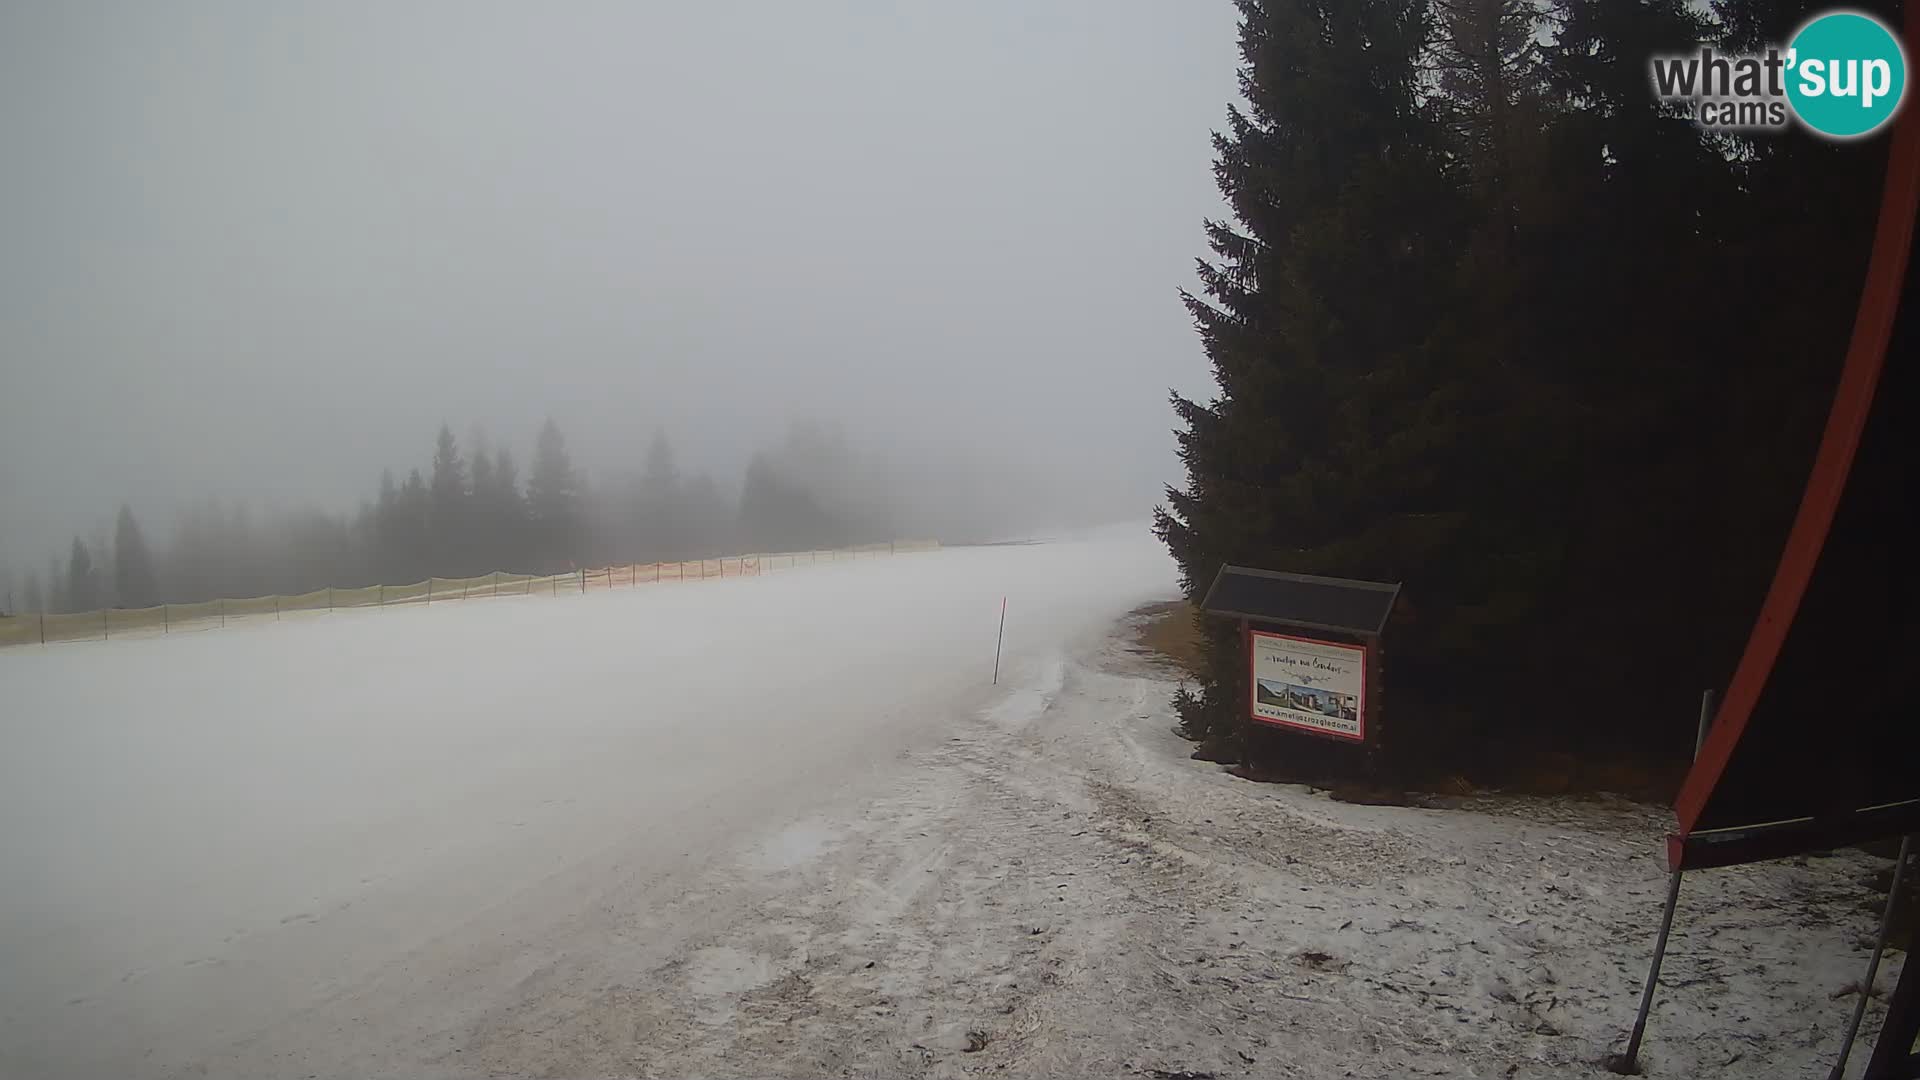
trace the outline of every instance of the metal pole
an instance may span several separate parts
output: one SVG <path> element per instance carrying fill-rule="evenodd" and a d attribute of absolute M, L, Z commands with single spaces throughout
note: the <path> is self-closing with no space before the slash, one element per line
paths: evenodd
<path fill-rule="evenodd" d="M 1004 635 L 1004 628 L 1006 609 L 1006 597 L 1003 595 L 1003 603 L 996 640 L 996 649 L 994 665 L 993 684 L 997 686 L 997 678 L 1000 661 L 1001 648 Z"/>
<path fill-rule="evenodd" d="M 101 609 L 103 629 L 103 640 L 110 639 L 110 630 L 108 616 L 108 609 Z"/>
<path fill-rule="evenodd" d="M 328 608 L 329 612 L 334 611 L 334 599 L 333 594 L 334 590 L 332 586 L 328 586 Z"/>
<path fill-rule="evenodd" d="M 427 580 L 426 598 L 426 602 L 430 605 L 432 601 L 432 588 L 433 578 L 431 574 Z"/>
<path fill-rule="evenodd" d="M 1712 688 L 1703 691 L 1702 696 L 1694 756 L 1697 759 L 1711 726 L 1714 714 L 1715 692 Z"/>
<path fill-rule="evenodd" d="M 1920 966 L 1909 961 L 1903 970 L 1889 1001 L 1873 1051 L 1864 1073 L 1865 1080 L 1891 1080 L 1904 1071 L 1911 1077 L 1915 1065 L 1920 1063 L 1920 1056 L 1914 1055 L 1914 1048 L 1920 1035 Z"/>
<path fill-rule="evenodd" d="M 163 636 L 170 633 L 170 620 L 167 605 L 163 604 Z"/>
<path fill-rule="evenodd" d="M 1682 878 L 1682 871 L 1674 870 L 1671 875 L 1662 921 L 1648 975 L 1643 990 L 1638 1012 L 1626 1051 L 1620 1057 L 1609 1063 L 1610 1070 L 1621 1075 L 1638 1075 L 1637 1058 L 1668 941 Z"/>
<path fill-rule="evenodd" d="M 384 606 L 384 583 L 378 586 L 379 590 L 378 597 L 377 606 Z"/>
<path fill-rule="evenodd" d="M 1911 848 L 1912 834 L 1903 837 L 1878 932 L 1865 977 L 1860 987 L 1858 1000 L 1843 1040 L 1838 1058 L 1829 1075 L 1829 1080 L 1841 1080 L 1852 1047 L 1874 986 L 1878 967 L 1888 939 L 1893 914 L 1900 894 L 1905 868 Z"/>
<path fill-rule="evenodd" d="M 219 598 L 218 602 L 221 619 L 221 625 L 224 629 L 226 625 L 226 615 L 224 605 L 224 598 Z"/>
<path fill-rule="evenodd" d="M 280 598 L 278 594 L 274 595 L 275 607 L 276 621 L 280 621 L 281 614 L 280 611 Z"/>
<path fill-rule="evenodd" d="M 40 642 L 43 646 L 46 642 L 45 625 L 44 616 L 45 618 L 45 611 L 39 613 Z"/>

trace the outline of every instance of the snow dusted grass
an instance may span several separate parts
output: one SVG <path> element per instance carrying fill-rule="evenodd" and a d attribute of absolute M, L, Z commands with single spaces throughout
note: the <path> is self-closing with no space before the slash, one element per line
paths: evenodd
<path fill-rule="evenodd" d="M 1188 745 L 1167 733 L 1168 669 L 1140 660 L 1125 631 L 1058 656 L 1028 656 L 1007 671 L 1005 692 L 935 746 L 919 748 L 885 786 L 763 835 L 709 872 L 709 886 L 650 914 L 660 930 L 697 917 L 722 894 L 743 914 L 708 923 L 675 958 L 635 980 L 576 979 L 572 993 L 530 997 L 478 1025 L 464 1052 L 501 1074 L 885 1076 L 1609 1077 L 1599 1062 L 1624 1041 L 1664 892 L 1659 843 L 1670 821 L 1661 809 L 1618 800 L 1480 799 L 1454 811 L 1348 806 L 1296 787 L 1250 784 L 1185 757 Z M 1853 855 L 1701 874 L 1689 884 L 1643 1063 L 1649 1076 L 1823 1076 L 1852 999 L 1832 996 L 1858 977 L 1871 918 L 1859 880 L 1873 860 Z"/>
<path fill-rule="evenodd" d="M 1173 671 L 1136 654 L 1123 612 L 1174 593 L 1166 557 L 1139 531 L 1087 541 L 918 555 L 688 589 L 402 611 L 0 654 L 8 752 L 0 777 L 0 1076 L 923 1076 L 1594 1077 L 1629 1025 L 1663 893 L 1664 810 L 1618 800 L 1479 799 L 1453 811 L 1343 805 L 1299 788 L 1247 783 L 1193 760 L 1169 730 Z M 1649 1076 L 1824 1076 L 1864 961 L 1869 857 L 1846 856 L 1702 873 L 1689 880 L 1644 1059 Z M 1010 598 L 1001 686 L 988 685 L 1000 595 Z"/>

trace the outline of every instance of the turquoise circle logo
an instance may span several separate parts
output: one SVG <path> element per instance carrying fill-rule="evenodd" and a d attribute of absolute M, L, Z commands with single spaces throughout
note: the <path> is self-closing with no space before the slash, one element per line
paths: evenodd
<path fill-rule="evenodd" d="M 1878 19 L 1863 13 L 1841 11 L 1824 14 L 1806 23 L 1789 44 L 1786 94 L 1797 117 L 1815 132 L 1838 140 L 1866 136 L 1886 124 L 1897 112 L 1905 94 L 1906 58 L 1898 38 Z"/>

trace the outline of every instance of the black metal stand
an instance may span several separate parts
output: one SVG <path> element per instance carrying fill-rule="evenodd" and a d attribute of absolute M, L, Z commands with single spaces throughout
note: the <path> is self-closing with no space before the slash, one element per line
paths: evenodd
<path fill-rule="evenodd" d="M 1914 963 L 1911 948 L 1862 1080 L 1915 1080 L 1920 1077 L 1920 1054 L 1914 1053 L 1916 1041 L 1920 1036 L 1920 964 Z M 1910 834 L 1903 840 L 1874 957 L 1876 963 L 1887 936 L 1890 919 L 1899 892 L 1912 838 Z M 1873 968 L 1870 964 L 1869 981 L 1863 988 L 1854 1021 L 1856 1029 L 1870 992 Z M 1843 1047 L 1842 1056 L 1832 1075 L 1838 1077 L 1844 1067 L 1848 1047 Z M 1849 1047 L 1853 1031 L 1850 1027 Z"/>
<path fill-rule="evenodd" d="M 1640 1048 L 1668 942 L 1683 874 L 1679 869 L 1671 873 L 1669 888 L 1655 950 L 1643 991 L 1637 1015 L 1626 1050 L 1608 1062 L 1608 1068 L 1619 1075 L 1639 1075 L 1637 1056 Z"/>

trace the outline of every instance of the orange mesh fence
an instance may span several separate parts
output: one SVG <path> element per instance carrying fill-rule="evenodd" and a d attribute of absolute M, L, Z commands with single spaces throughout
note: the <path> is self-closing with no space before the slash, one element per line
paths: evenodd
<path fill-rule="evenodd" d="M 412 584 L 320 589 L 297 595 L 221 599 L 134 609 L 119 608 L 76 613 L 14 613 L 0 616 L 0 647 L 95 640 L 205 630 L 233 622 L 283 619 L 289 615 L 414 604 L 430 604 L 505 596 L 564 596 L 599 590 L 629 589 L 671 583 L 759 576 L 834 561 L 939 549 L 938 541 L 898 541 L 854 547 L 609 566 L 543 576 L 498 572 L 466 578 L 435 577 Z"/>

